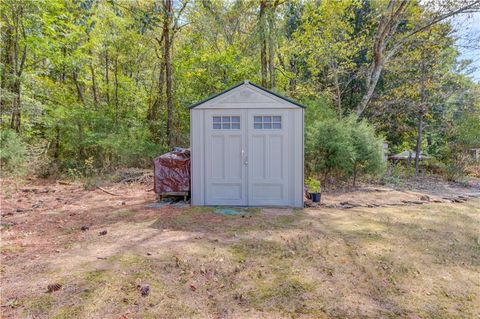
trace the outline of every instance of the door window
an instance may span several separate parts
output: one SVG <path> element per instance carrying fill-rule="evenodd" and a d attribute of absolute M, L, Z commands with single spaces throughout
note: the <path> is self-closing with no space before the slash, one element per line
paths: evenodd
<path fill-rule="evenodd" d="M 265 116 L 254 116 L 254 129 L 281 129 L 282 127 L 282 117 L 280 116 L 274 116 L 269 115 Z"/>
<path fill-rule="evenodd" d="M 212 120 L 213 129 L 240 129 L 240 116 L 213 116 L 213 122 Z"/>

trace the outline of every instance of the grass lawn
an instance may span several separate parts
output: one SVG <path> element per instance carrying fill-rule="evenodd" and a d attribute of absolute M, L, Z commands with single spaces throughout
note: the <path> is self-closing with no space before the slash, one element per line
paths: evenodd
<path fill-rule="evenodd" d="M 480 199 L 475 199 L 462 203 L 435 203 L 422 205 L 348 209 L 344 210 L 326 208 L 297 210 L 281 215 L 256 209 L 247 210 L 244 216 L 225 216 L 216 214 L 209 208 L 145 208 L 146 195 L 130 194 L 126 203 L 119 204 L 105 194 L 92 195 L 86 192 L 77 194 L 76 199 L 57 210 L 51 208 L 9 219 L 17 224 L 4 226 L 2 232 L 2 318 L 478 318 L 480 311 Z M 62 289 L 51 293 L 45 292 L 50 283 L 61 283 Z M 140 285 L 150 285 L 150 294 L 141 296 Z M 91 227 L 86 232 L 79 229 L 85 223 Z M 104 229 L 109 231 L 105 236 L 98 235 Z"/>

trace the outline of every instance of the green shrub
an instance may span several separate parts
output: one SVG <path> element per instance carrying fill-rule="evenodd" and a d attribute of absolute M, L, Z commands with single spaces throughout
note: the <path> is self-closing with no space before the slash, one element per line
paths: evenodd
<path fill-rule="evenodd" d="M 479 147 L 480 145 L 480 110 L 471 114 L 465 114 L 455 121 L 453 128 L 453 142 L 460 147 L 464 148 Z"/>
<path fill-rule="evenodd" d="M 385 164 L 382 158 L 382 152 L 383 138 L 377 136 L 374 127 L 364 120 L 357 122 L 351 117 L 349 121 L 351 129 L 351 133 L 354 152 L 352 167 L 353 185 L 355 187 L 357 177 L 358 173 L 365 174 L 378 174 L 385 170 Z"/>
<path fill-rule="evenodd" d="M 340 120 L 331 117 L 326 119 L 315 122 L 307 128 L 306 141 L 306 153 L 307 173 L 310 175 L 323 175 L 323 183 L 325 184 L 329 175 L 333 173 L 346 177 L 353 176 L 354 186 L 358 174 L 377 174 L 384 171 L 385 165 L 382 158 L 382 147 L 383 139 L 376 134 L 374 127 L 364 120 L 358 122 L 352 117 Z"/>
<path fill-rule="evenodd" d="M 446 178 L 449 180 L 457 180 L 466 175 L 468 166 L 474 164 L 472 156 L 468 152 L 469 148 L 480 147 L 480 111 L 477 111 L 470 114 L 459 117 L 455 122 L 451 132 L 451 141 L 440 151 L 445 167 L 444 169 Z"/>
<path fill-rule="evenodd" d="M 320 193 L 321 191 L 321 182 L 315 178 L 311 178 L 313 177 L 306 179 L 306 184 L 309 192 L 312 193 Z"/>
<path fill-rule="evenodd" d="M 26 171 L 26 166 L 28 158 L 28 151 L 27 144 L 12 130 L 8 129 L 2 131 L 0 135 L 0 157 L 1 171 L 3 175 L 3 173 L 18 174 L 24 174 Z"/>
<path fill-rule="evenodd" d="M 351 137 L 351 129 L 341 121 L 332 118 L 317 122 L 307 129 L 306 140 L 306 153 L 307 171 L 313 174 L 323 174 L 323 184 L 326 185 L 327 178 L 333 171 L 342 174 L 346 174 L 351 171 L 354 149 Z"/>

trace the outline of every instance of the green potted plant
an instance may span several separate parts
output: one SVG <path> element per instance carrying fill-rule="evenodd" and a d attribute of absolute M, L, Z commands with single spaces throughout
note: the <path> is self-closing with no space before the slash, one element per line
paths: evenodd
<path fill-rule="evenodd" d="M 312 202 L 320 202 L 321 196 L 321 185 L 320 181 L 316 179 L 311 177 L 306 180 L 306 183 Z"/>

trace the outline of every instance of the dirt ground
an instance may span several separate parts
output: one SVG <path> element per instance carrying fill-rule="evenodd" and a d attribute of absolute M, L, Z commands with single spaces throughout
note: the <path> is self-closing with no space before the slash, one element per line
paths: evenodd
<path fill-rule="evenodd" d="M 173 206 L 154 207 L 155 195 L 144 185 L 112 185 L 104 189 L 121 196 L 113 196 L 98 189 L 86 191 L 81 184 L 62 185 L 54 181 L 21 181 L 3 180 L 1 199 L 1 318 L 411 318 L 480 318 L 480 190 L 453 184 L 436 184 L 435 189 L 397 190 L 386 187 L 365 187 L 353 192 L 322 194 L 325 205 L 301 210 L 269 209 L 248 209 L 240 216 L 217 215 L 214 209 Z M 48 292 L 48 285 L 59 284 L 57 291 Z"/>

